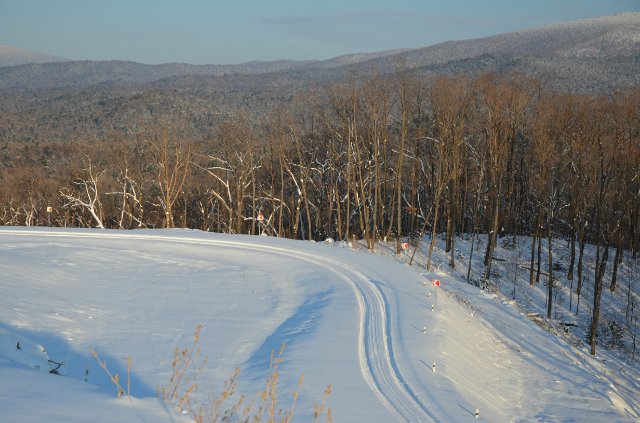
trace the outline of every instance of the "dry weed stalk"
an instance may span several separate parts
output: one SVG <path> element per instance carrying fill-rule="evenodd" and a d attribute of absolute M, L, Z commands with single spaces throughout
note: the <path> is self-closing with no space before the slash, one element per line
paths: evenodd
<path fill-rule="evenodd" d="M 237 384 L 236 380 L 240 373 L 240 369 L 236 368 L 233 375 L 228 379 L 225 382 L 223 391 L 218 395 L 212 394 L 209 400 L 203 403 L 198 404 L 196 412 L 192 412 L 192 416 L 197 423 L 214 423 L 219 422 L 222 414 L 222 422 L 228 422 L 234 417 L 239 415 L 244 416 L 237 422 L 245 422 L 250 412 L 251 406 L 242 409 L 244 403 L 245 397 L 241 396 L 230 405 L 223 411 L 225 404 L 235 395 Z"/>
<path fill-rule="evenodd" d="M 324 412 L 328 398 L 331 394 L 332 386 L 328 385 L 324 392 L 323 399 L 320 405 L 314 405 L 314 423 L 318 422 L 319 417 L 321 417 Z M 327 414 L 326 423 L 332 423 L 332 417 L 331 408 L 327 408 Z"/>
<path fill-rule="evenodd" d="M 282 356 L 286 345 L 282 344 L 277 356 L 273 350 L 270 359 L 269 373 L 263 390 L 260 395 L 257 409 L 254 402 L 247 403 L 244 396 L 235 399 L 237 384 L 236 380 L 240 374 L 240 369 L 236 368 L 232 376 L 225 381 L 224 388 L 220 394 L 211 394 L 208 401 L 201 402 L 196 399 L 192 399 L 197 389 L 196 376 L 190 376 L 193 372 L 200 373 L 205 363 L 207 358 L 199 365 L 197 364 L 200 351 L 198 347 L 202 325 L 198 324 L 196 328 L 192 347 L 181 350 L 176 348 L 172 367 L 173 371 L 169 386 L 158 389 L 159 394 L 164 401 L 175 404 L 179 410 L 188 412 L 196 423 L 228 423 L 232 422 L 245 423 L 290 423 L 293 417 L 302 384 L 305 376 L 301 375 L 294 393 L 291 407 L 283 409 L 279 405 L 278 385 L 280 377 L 279 367 L 283 360 Z M 326 402 L 331 392 L 331 384 L 324 392 L 324 396 L 320 406 L 314 406 L 314 423 L 325 412 Z M 331 410 L 327 409 L 327 423 L 331 422 Z"/>
<path fill-rule="evenodd" d="M 175 403 L 180 410 L 191 410 L 191 396 L 197 390 L 196 374 L 201 372 L 207 361 L 206 357 L 198 365 L 193 373 L 192 368 L 199 357 L 201 351 L 198 346 L 202 328 L 202 324 L 198 324 L 195 329 L 193 345 L 189 348 L 180 350 L 177 346 L 174 352 L 174 358 L 172 362 L 172 376 L 168 387 L 162 387 L 159 391 L 162 400 L 171 403 Z M 188 374 L 192 374 L 191 378 Z"/>
<path fill-rule="evenodd" d="M 270 373 L 260 397 L 262 402 L 256 413 L 253 417 L 251 421 L 255 423 L 262 422 L 263 417 L 266 413 L 267 418 L 266 423 L 290 423 L 294 415 L 300 390 L 304 379 L 304 374 L 302 374 L 299 380 L 295 391 L 293 395 L 293 401 L 291 407 L 287 409 L 283 409 L 278 406 L 278 383 L 280 375 L 278 369 L 283 360 L 282 356 L 286 345 L 283 343 L 277 355 L 272 351 L 270 359 Z M 330 385 L 325 392 L 325 397 L 322 403 L 322 409 L 318 415 L 320 416 L 324 407 L 325 402 L 331 390 Z M 316 414 L 316 410 L 314 406 L 314 417 Z"/>
<path fill-rule="evenodd" d="M 128 357 L 127 360 L 127 396 L 130 396 L 130 383 L 131 379 L 130 376 L 130 372 L 132 365 L 132 361 L 131 357 Z"/>
<path fill-rule="evenodd" d="M 108 369 L 106 361 L 101 361 L 98 354 L 94 349 L 90 349 L 91 354 L 96 360 L 100 366 L 106 373 L 109 377 L 112 383 L 116 386 L 117 390 L 117 397 L 120 398 L 125 392 L 124 388 L 120 385 L 119 378 L 118 374 L 113 375 Z M 129 356 L 127 359 L 127 386 L 126 395 L 130 397 L 130 373 L 132 362 L 131 358 Z"/>

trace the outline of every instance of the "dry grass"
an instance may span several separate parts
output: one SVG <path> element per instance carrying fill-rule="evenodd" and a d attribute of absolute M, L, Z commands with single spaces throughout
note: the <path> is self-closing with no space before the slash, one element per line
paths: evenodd
<path fill-rule="evenodd" d="M 203 326 L 199 324 L 195 327 L 194 340 L 191 348 L 180 349 L 176 347 L 172 364 L 172 375 L 169 385 L 158 389 L 158 393 L 161 399 L 166 402 L 175 404 L 181 410 L 191 410 L 191 396 L 197 389 L 197 377 L 201 372 L 207 361 L 206 357 L 200 362 L 200 350 L 198 346 L 200 339 L 200 334 Z"/>
<path fill-rule="evenodd" d="M 331 393 L 331 384 L 325 389 L 322 401 L 320 405 L 314 405 L 314 423 L 316 423 L 320 420 L 318 420 L 324 413 L 327 401 Z M 332 423 L 332 417 L 331 408 L 327 408 L 326 423 Z"/>
<path fill-rule="evenodd" d="M 277 354 L 272 352 L 270 360 L 270 368 L 264 388 L 261 392 L 257 401 L 248 401 L 244 395 L 237 394 L 237 379 L 240 374 L 240 369 L 236 368 L 233 375 L 226 380 L 222 392 L 216 394 L 215 390 L 211 387 L 208 400 L 203 402 L 197 399 L 196 392 L 198 388 L 197 378 L 207 360 L 199 362 L 200 351 L 198 347 L 202 325 L 198 325 L 195 332 L 194 341 L 190 349 L 176 349 L 172 366 L 172 377 L 168 387 L 163 387 L 158 390 L 160 397 L 165 401 L 174 405 L 179 412 L 188 414 L 198 423 L 228 423 L 232 422 L 245 423 L 290 423 L 293 418 L 304 376 L 300 377 L 290 405 L 286 408 L 281 405 L 279 389 L 280 376 L 279 367 L 283 363 L 284 343 Z M 325 390 L 321 404 L 314 406 L 313 414 L 315 423 L 319 422 L 326 411 L 326 423 L 332 422 L 331 409 L 327 407 L 327 401 L 331 393 L 331 384 Z"/>
<path fill-rule="evenodd" d="M 273 350 L 270 359 L 270 367 L 264 388 L 256 401 L 247 401 L 245 396 L 237 394 L 237 379 L 240 374 L 240 369 L 236 368 L 232 376 L 225 381 L 222 391 L 217 395 L 212 387 L 207 401 L 200 401 L 195 394 L 198 390 L 198 378 L 207 362 L 207 357 L 200 359 L 201 351 L 198 347 L 201 335 L 202 325 L 198 324 L 195 330 L 193 343 L 190 348 L 175 348 L 172 364 L 172 376 L 167 387 L 158 387 L 158 395 L 164 401 L 173 405 L 178 412 L 190 415 L 196 423 L 291 423 L 296 409 L 297 402 L 304 378 L 304 374 L 301 375 L 291 401 L 291 405 L 285 408 L 281 405 L 279 388 L 280 376 L 279 368 L 283 361 L 284 343 L 277 354 Z M 127 375 L 126 392 L 121 384 L 118 374 L 111 374 L 105 361 L 100 360 L 97 352 L 91 348 L 91 353 L 108 376 L 117 389 L 117 397 L 130 396 L 130 379 L 132 363 L 131 357 L 127 359 Z M 330 384 L 325 390 L 321 403 L 313 408 L 314 423 L 318 423 L 326 412 L 326 423 L 332 423 L 332 414 L 327 402 L 332 389 Z"/>
<path fill-rule="evenodd" d="M 105 361 L 100 360 L 98 353 L 95 350 L 91 349 L 91 354 L 96 360 L 100 366 L 106 373 L 109 377 L 111 381 L 117 389 L 117 397 L 119 398 L 125 395 L 125 389 L 121 386 L 118 373 L 112 374 L 109 370 Z M 132 363 L 130 356 L 127 360 L 127 383 L 126 396 L 130 396 L 130 374 Z M 88 374 L 88 368 L 85 373 Z"/>

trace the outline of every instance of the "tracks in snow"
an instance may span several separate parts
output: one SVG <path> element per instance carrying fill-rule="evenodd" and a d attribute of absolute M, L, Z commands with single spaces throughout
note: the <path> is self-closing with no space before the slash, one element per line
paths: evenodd
<path fill-rule="evenodd" d="M 392 334 L 387 300 L 382 290 L 364 273 L 335 258 L 320 256 L 309 252 L 262 244 L 255 244 L 250 241 L 219 240 L 175 235 L 169 232 L 162 235 L 132 233 L 39 231 L 35 230 L 14 230 L 0 229 L 0 233 L 15 235 L 78 238 L 124 239 L 180 243 L 222 247 L 272 253 L 311 263 L 337 275 L 352 288 L 359 306 L 359 324 L 358 347 L 359 361 L 362 375 L 376 396 L 401 422 L 433 422 L 438 420 L 421 401 L 401 374 L 396 362 L 392 345 Z"/>

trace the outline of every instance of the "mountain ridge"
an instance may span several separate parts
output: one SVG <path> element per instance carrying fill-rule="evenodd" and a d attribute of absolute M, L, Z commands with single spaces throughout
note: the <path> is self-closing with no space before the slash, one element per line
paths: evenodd
<path fill-rule="evenodd" d="M 68 61 L 68 59 L 39 52 L 12 46 L 0 44 L 0 67 L 11 66 L 15 66 L 33 63 L 38 63 L 61 62 Z"/>
<path fill-rule="evenodd" d="M 462 73 L 472 76 L 487 73 L 518 73 L 538 79 L 551 89 L 582 94 L 604 95 L 640 85 L 640 12 L 555 25 L 463 41 L 450 41 L 423 48 L 347 55 L 322 61 L 255 61 L 237 65 L 193 65 L 177 63 L 149 65 L 123 61 L 73 61 L 0 67 L 0 140 L 62 140 L 84 138 L 87 134 L 98 139 L 114 133 L 130 138 L 142 128 L 165 122 L 188 128 L 185 135 L 196 138 L 207 136 L 218 122 L 226 120 L 234 110 L 242 109 L 254 116 L 265 116 L 276 104 L 285 104 L 307 89 L 377 74 L 391 78 L 400 69 L 417 78 L 429 78 L 436 75 Z"/>
<path fill-rule="evenodd" d="M 62 61 L 50 63 L 33 63 L 0 68 L 0 90 L 13 89 L 74 87 L 80 88 L 107 83 L 127 85 L 144 84 L 171 77 L 196 75 L 221 76 L 238 74 L 253 75 L 280 73 L 306 73 L 330 79 L 342 77 L 355 69 L 359 73 L 375 72 L 392 73 L 400 66 L 410 70 L 417 70 L 438 67 L 441 72 L 447 72 L 445 64 L 490 55 L 500 58 L 516 56 L 561 61 L 560 65 L 566 67 L 573 60 L 612 58 L 640 58 L 640 13 L 630 12 L 611 16 L 561 23 L 461 41 L 448 41 L 416 49 L 400 49 L 369 53 L 354 53 L 323 60 L 296 61 L 292 60 L 252 61 L 238 64 L 218 65 L 193 65 L 185 63 L 170 63 L 151 65 L 136 62 L 116 60 L 102 61 Z M 629 84 L 628 71 L 621 82 Z"/>

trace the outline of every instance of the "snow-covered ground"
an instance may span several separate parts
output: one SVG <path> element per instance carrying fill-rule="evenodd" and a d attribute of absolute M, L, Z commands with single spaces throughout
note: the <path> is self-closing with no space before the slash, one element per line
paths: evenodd
<path fill-rule="evenodd" d="M 199 346 L 208 359 L 197 375 L 198 391 L 192 397 L 206 406 L 210 394 L 221 391 L 224 380 L 241 368 L 237 391 L 256 401 L 269 374 L 270 353 L 286 343 L 279 378 L 280 406 L 289 407 L 300 375 L 305 373 L 293 421 L 313 421 L 313 405 L 320 403 L 326 386 L 333 386 L 328 401 L 334 422 L 454 422 L 471 420 L 478 409 L 479 421 L 612 422 L 637 421 L 640 415 L 640 365 L 628 353 L 600 351 L 591 358 L 578 332 L 588 313 L 589 293 L 584 293 L 578 318 L 563 301 L 558 301 L 558 321 L 575 323 L 575 333 L 541 328 L 526 315 L 544 309 L 543 282 L 530 289 L 513 248 L 498 250 L 505 260 L 497 263 L 501 293 L 490 293 L 465 282 L 467 241 L 459 241 L 458 271 L 449 271 L 444 253 L 437 248 L 433 273 L 424 269 L 426 246 L 422 247 L 413 266 L 406 265 L 410 252 L 396 258 L 389 245 L 379 244 L 375 255 L 343 243 L 316 243 L 264 237 L 233 236 L 184 230 L 158 231 L 111 231 L 0 227 L 0 421 L 34 422 L 189 421 L 189 416 L 156 399 L 156 388 L 169 385 L 175 348 L 190 347 L 197 324 L 203 324 Z M 126 385 L 127 361 L 131 358 L 130 397 L 116 398 L 116 388 L 91 353 L 92 349 Z M 603 297 L 605 308 L 621 307 L 624 290 L 611 297 L 607 289 Z M 629 265 L 623 269 L 623 283 L 638 283 L 638 272 Z M 430 285 L 435 277 L 443 282 L 440 289 Z"/>

